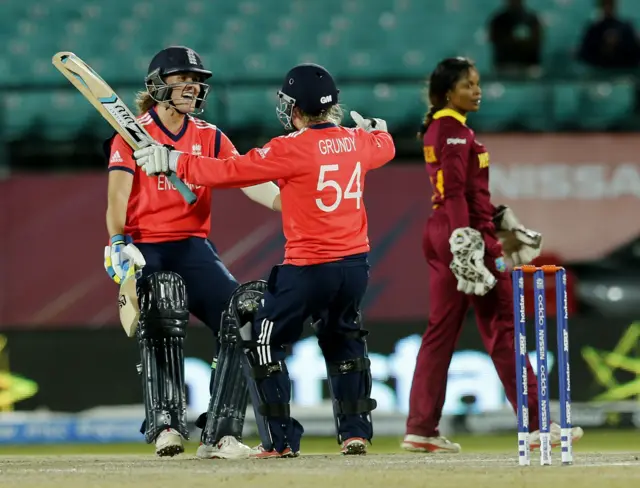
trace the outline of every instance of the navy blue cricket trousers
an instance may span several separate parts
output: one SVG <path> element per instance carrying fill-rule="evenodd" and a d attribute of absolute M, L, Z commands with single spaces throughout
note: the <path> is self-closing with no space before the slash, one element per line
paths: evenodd
<path fill-rule="evenodd" d="M 220 325 L 221 315 L 225 308 L 228 300 L 238 284 L 235 279 L 223 264 L 214 245 L 207 239 L 196 237 L 191 237 L 183 240 L 157 243 L 145 243 L 135 244 L 143 255 L 147 263 L 142 271 L 143 277 L 159 271 L 169 271 L 177 273 L 183 278 L 186 287 L 188 304 L 190 312 L 208 326 L 217 335 Z"/>
<path fill-rule="evenodd" d="M 335 262 L 305 266 L 283 265 L 275 266 L 270 274 L 263 304 L 258 310 L 254 324 L 254 338 L 257 343 L 258 364 L 264 365 L 284 360 L 286 355 L 285 347 L 297 341 L 301 336 L 306 319 L 311 317 L 316 325 L 316 333 L 320 347 L 327 363 L 332 363 L 366 357 L 366 343 L 359 333 L 362 326 L 360 308 L 367 288 L 369 276 L 369 266 L 366 253 L 347 257 Z M 338 400 L 355 400 L 368 396 L 367 374 L 354 372 L 330 378 L 334 395 Z M 281 418 L 268 418 L 275 449 L 281 452 L 287 442 L 293 451 L 298 451 L 303 429 L 294 418 L 283 422 Z M 353 437 L 372 438 L 371 424 L 366 415 L 339 415 L 339 434 L 342 439 Z M 268 403 L 290 403 L 290 385 L 288 372 L 263 381 L 260 387 Z"/>
<path fill-rule="evenodd" d="M 359 254 L 333 262 L 306 266 L 278 265 L 273 268 L 268 280 L 268 286 L 263 305 L 258 311 L 254 325 L 254 335 L 262 346 L 258 351 L 263 363 L 284 359 L 284 346 L 296 342 L 302 334 L 305 320 L 310 317 L 318 324 L 317 332 L 319 336 L 344 332 L 352 332 L 360 329 L 360 307 L 368 285 L 369 267 L 366 254 Z"/>

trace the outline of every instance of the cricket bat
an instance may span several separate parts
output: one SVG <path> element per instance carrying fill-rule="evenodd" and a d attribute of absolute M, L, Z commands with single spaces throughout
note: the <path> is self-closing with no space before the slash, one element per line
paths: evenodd
<path fill-rule="evenodd" d="M 131 266 L 128 270 L 120 286 L 118 301 L 120 322 L 124 329 L 127 336 L 131 338 L 135 336 L 138 324 L 140 313 L 136 287 L 136 271 L 135 266 Z"/>
<path fill-rule="evenodd" d="M 52 63 L 83 95 L 134 150 L 143 148 L 155 142 L 148 132 L 139 123 L 130 110 L 109 85 L 87 64 L 72 52 L 57 52 L 52 59 Z M 175 173 L 166 175 L 189 205 L 196 201 L 196 196 L 183 181 L 179 179 Z"/>

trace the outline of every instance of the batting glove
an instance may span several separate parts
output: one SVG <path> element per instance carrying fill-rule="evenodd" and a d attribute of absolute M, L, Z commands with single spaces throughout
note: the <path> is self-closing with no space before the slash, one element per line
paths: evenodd
<path fill-rule="evenodd" d="M 133 244 L 130 236 L 124 236 L 120 233 L 111 237 L 110 246 L 106 246 L 104 250 L 104 266 L 106 271 L 110 277 L 116 284 L 120 284 L 128 273 L 132 268 L 136 274 L 147 264 L 142 254 L 137 247 Z"/>
<path fill-rule="evenodd" d="M 358 127 L 363 129 L 368 132 L 375 130 L 383 131 L 388 132 L 387 128 L 387 124 L 385 120 L 377 118 L 363 118 L 359 113 L 355 111 L 351 111 L 350 114 L 352 118 Z"/>
<path fill-rule="evenodd" d="M 137 164 L 147 175 L 151 176 L 160 174 L 164 174 L 172 172 L 176 172 L 178 159 L 181 153 L 174 150 L 172 146 L 168 145 L 153 144 L 138 150 L 133 153 L 133 157 Z"/>

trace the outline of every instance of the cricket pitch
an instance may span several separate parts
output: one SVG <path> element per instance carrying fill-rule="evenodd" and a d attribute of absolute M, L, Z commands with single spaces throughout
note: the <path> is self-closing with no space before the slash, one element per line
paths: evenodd
<path fill-rule="evenodd" d="M 620 452 L 594 453 L 584 452 L 575 454 L 574 466 L 562 466 L 556 456 L 553 466 L 539 466 L 539 458 L 532 452 L 532 466 L 520 468 L 517 464 L 517 456 L 504 454 L 468 454 L 446 455 L 400 454 L 373 454 L 349 457 L 337 455 L 307 454 L 295 459 L 247 460 L 198 460 L 193 455 L 185 454 L 175 458 L 155 458 L 152 454 L 110 455 L 103 454 L 26 456 L 22 455 L 0 456 L 0 485 L 4 488 L 58 487 L 73 488 L 156 488 L 160 487 L 199 488 L 253 487 L 268 488 L 336 488 L 343 487 L 390 488 L 399 487 L 404 488 L 434 486 L 439 488 L 468 487 L 506 488 L 521 487 L 559 487 L 567 485 L 574 488 L 607 487 L 611 488 L 636 486 L 640 481 L 640 462 L 638 452 Z"/>

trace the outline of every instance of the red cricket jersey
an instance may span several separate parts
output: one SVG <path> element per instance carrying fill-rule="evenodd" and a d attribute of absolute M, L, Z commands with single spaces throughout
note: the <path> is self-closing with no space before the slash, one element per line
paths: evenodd
<path fill-rule="evenodd" d="M 466 124 L 466 117 L 451 109 L 437 111 L 424 137 L 424 156 L 433 191 L 432 201 L 434 209 L 446 212 L 451 230 L 462 227 L 471 227 L 477 229 L 490 238 L 488 245 L 493 246 L 498 242 L 492 221 L 495 209 L 492 203 L 489 188 L 489 154 L 484 146 L 476 140 L 475 133 Z"/>
<path fill-rule="evenodd" d="M 134 242 L 147 243 L 179 240 L 194 236 L 206 238 L 210 232 L 211 220 L 211 189 L 185 181 L 198 198 L 195 204 L 189 206 L 165 175 L 150 177 L 138 168 L 132 156 L 133 151 L 117 133 L 108 143 L 109 171 L 118 170 L 127 171 L 135 176 L 128 204 L 125 233 L 131 235 Z M 231 157 L 238 154 L 230 140 L 215 126 L 204 121 L 190 116 L 185 117 L 185 121 L 178 134 L 173 134 L 162 124 L 154 108 L 137 118 L 156 141 L 162 144 L 170 144 L 178 150 L 208 156 Z"/>
<path fill-rule="evenodd" d="M 369 251 L 367 216 L 363 200 L 364 182 L 367 171 L 383 166 L 395 156 L 395 149 L 392 137 L 386 132 L 374 131 L 369 133 L 361 129 L 353 129 L 324 123 L 270 140 L 263 148 L 253 149 L 244 155 L 226 159 L 214 159 L 184 154 L 179 157 L 177 174 L 189 181 L 206 186 L 230 188 L 248 186 L 278 179 L 281 193 L 283 229 L 286 240 L 284 264 L 309 265 L 335 261 L 347 256 Z"/>

